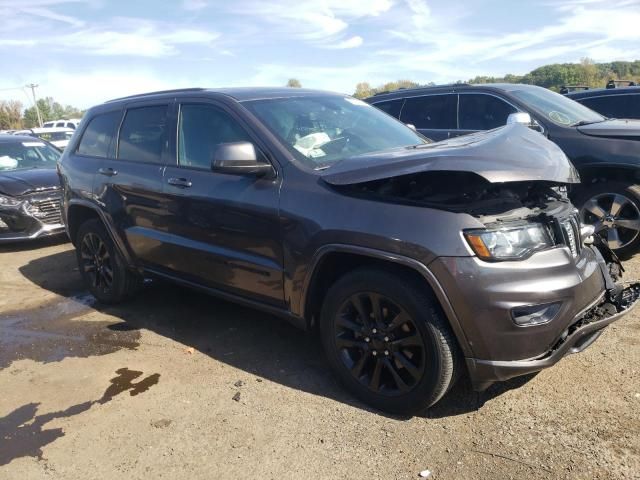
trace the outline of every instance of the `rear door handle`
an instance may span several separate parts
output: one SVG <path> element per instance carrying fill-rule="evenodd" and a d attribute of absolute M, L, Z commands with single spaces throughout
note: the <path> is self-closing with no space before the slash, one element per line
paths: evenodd
<path fill-rule="evenodd" d="M 192 182 L 187 179 L 183 178 L 168 178 L 167 183 L 173 186 L 179 187 L 182 188 L 188 188 L 192 186 Z"/>
<path fill-rule="evenodd" d="M 112 168 L 101 168 L 98 170 L 98 174 L 99 173 L 106 176 L 113 176 L 117 175 L 118 172 Z"/>

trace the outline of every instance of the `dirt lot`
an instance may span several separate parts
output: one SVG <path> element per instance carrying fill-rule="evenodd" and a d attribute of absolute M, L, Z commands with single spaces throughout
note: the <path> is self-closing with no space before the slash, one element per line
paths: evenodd
<path fill-rule="evenodd" d="M 317 342 L 312 338 L 269 316 L 166 284 L 150 284 L 138 298 L 124 306 L 105 308 L 95 304 L 83 289 L 70 244 L 48 241 L 22 247 L 0 248 L 0 478 L 21 480 L 49 478 L 171 478 L 206 479 L 229 478 L 333 478 L 411 479 L 427 468 L 435 479 L 568 478 L 640 478 L 640 309 L 612 326 L 588 351 L 565 359 L 554 368 L 534 376 L 495 386 L 481 395 L 473 393 L 464 381 L 424 417 L 398 418 L 372 411 L 345 394 L 327 371 Z M 628 262 L 628 278 L 640 275 L 640 261 Z"/>

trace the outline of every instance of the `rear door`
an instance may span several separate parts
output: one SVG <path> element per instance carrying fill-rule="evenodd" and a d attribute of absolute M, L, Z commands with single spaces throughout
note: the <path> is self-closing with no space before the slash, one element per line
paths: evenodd
<path fill-rule="evenodd" d="M 114 158 L 105 160 L 98 172 L 97 178 L 98 194 L 119 233 L 123 238 L 134 259 L 144 266 L 154 266 L 163 262 L 162 231 L 166 230 L 166 222 L 162 194 L 164 168 L 169 160 L 169 127 L 171 123 L 170 112 L 173 102 L 164 101 L 131 103 L 126 106 L 117 141 Z"/>
<path fill-rule="evenodd" d="M 418 132 L 435 141 L 440 141 L 449 138 L 451 132 L 457 130 L 456 121 L 457 95 L 449 93 L 422 96 L 406 98 L 400 114 L 400 119 L 403 123 L 414 125 Z"/>
<path fill-rule="evenodd" d="M 484 93 L 465 93 L 461 92 L 459 95 L 458 108 L 458 129 L 452 133 L 452 136 L 457 136 L 497 128 L 507 124 L 507 119 L 510 114 L 519 111 L 515 107 L 504 100 L 493 95 Z"/>
<path fill-rule="evenodd" d="M 249 141 L 263 154 L 265 161 L 271 159 L 260 140 L 233 110 L 212 100 L 194 98 L 180 101 L 178 113 L 177 157 L 173 165 L 166 167 L 164 188 L 167 204 L 167 262 L 165 266 L 168 272 L 196 283 L 278 305 L 283 304 L 283 258 L 279 214 L 279 191 L 282 175 L 267 178 L 215 172 L 210 168 L 216 149 L 221 143 Z"/>

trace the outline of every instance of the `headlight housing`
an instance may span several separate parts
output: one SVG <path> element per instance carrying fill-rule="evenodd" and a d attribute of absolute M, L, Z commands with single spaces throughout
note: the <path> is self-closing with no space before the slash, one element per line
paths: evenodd
<path fill-rule="evenodd" d="M 548 230 L 543 224 L 530 223 L 524 225 L 497 229 L 477 230 L 466 231 L 464 235 L 475 254 L 481 259 L 490 261 L 519 260 L 527 257 L 536 251 L 548 248 L 554 245 Z"/>
<path fill-rule="evenodd" d="M 21 201 L 15 198 L 3 195 L 0 194 L 0 206 L 14 206 L 18 205 L 22 202 Z"/>

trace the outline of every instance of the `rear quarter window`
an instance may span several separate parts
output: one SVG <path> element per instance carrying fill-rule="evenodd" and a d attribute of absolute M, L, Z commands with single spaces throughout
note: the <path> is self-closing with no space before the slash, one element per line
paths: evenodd
<path fill-rule="evenodd" d="M 108 158 L 110 149 L 115 136 L 121 116 L 121 111 L 108 112 L 110 113 L 99 114 L 91 119 L 83 133 L 76 152 L 80 155 Z"/>

